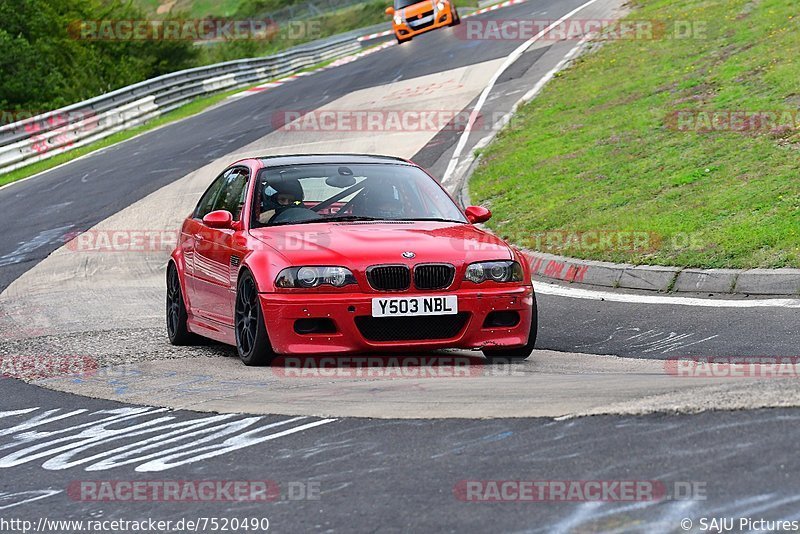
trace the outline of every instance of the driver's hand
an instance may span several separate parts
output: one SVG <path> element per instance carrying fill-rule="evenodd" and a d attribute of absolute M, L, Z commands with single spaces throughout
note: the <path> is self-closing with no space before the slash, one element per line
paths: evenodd
<path fill-rule="evenodd" d="M 263 224 L 267 224 L 271 218 L 275 215 L 275 210 L 266 210 L 268 211 L 263 211 L 258 217 L 258 219 L 259 223 Z"/>

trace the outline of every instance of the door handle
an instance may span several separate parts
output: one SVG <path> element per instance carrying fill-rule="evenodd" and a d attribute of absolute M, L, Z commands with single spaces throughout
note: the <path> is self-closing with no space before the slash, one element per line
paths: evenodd
<path fill-rule="evenodd" d="M 204 239 L 202 235 L 203 234 L 194 234 L 194 236 L 193 236 L 196 241 L 202 241 Z"/>

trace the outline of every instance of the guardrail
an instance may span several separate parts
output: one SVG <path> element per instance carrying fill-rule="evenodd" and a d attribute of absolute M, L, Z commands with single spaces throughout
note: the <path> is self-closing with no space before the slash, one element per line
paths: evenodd
<path fill-rule="evenodd" d="M 0 175 L 29 164 L 91 143 L 123 130 L 134 127 L 185 104 L 197 97 L 252 84 L 265 80 L 291 74 L 318 63 L 360 50 L 361 46 L 352 36 L 344 36 L 315 44 L 299 46 L 291 50 L 268 57 L 237 60 L 175 72 L 122 88 L 91 99 L 0 127 Z"/>

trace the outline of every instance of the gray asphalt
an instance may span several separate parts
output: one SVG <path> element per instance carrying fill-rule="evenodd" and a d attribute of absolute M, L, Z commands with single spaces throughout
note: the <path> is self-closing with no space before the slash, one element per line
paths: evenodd
<path fill-rule="evenodd" d="M 42 467 L 56 456 L 53 447 L 40 449 L 42 456 L 17 466 L 0 468 L 0 492 L 12 494 L 48 490 L 61 492 L 33 503 L 3 508 L 32 495 L 0 497 L 0 519 L 77 519 L 176 520 L 199 517 L 268 518 L 273 532 L 345 531 L 362 532 L 680 532 L 680 519 L 689 518 L 698 525 L 701 517 L 746 517 L 774 520 L 796 518 L 800 504 L 800 482 L 795 475 L 800 467 L 795 444 L 799 438 L 800 409 L 709 413 L 689 416 L 593 417 L 559 422 L 545 419 L 467 420 L 395 420 L 346 419 L 178 468 L 157 472 L 135 472 L 144 460 L 103 470 L 84 471 L 86 463 L 57 471 Z M 676 498 L 653 501 L 614 502 L 473 502 L 460 500 L 454 490 L 462 480 L 655 481 Z M 212 480 L 241 481 L 270 480 L 280 487 L 282 498 L 271 502 L 90 502 L 64 490 L 81 481 L 133 481 Z M 8 380 L 1 381 L 5 411 L 41 406 L 39 411 L 0 420 L 0 466 L 22 448 L 46 441 L 43 437 L 23 439 L 20 431 L 5 435 L 4 430 L 48 409 L 52 418 L 79 409 L 87 412 L 35 428 L 41 433 L 63 430 L 67 436 L 75 435 L 70 426 L 100 419 L 98 411 L 120 409 L 125 405 L 52 392 Z M 79 452 L 69 459 L 74 462 L 124 446 L 142 438 L 123 438 Z M 289 500 L 289 487 L 318 491 L 314 500 Z M 177 423 L 209 416 L 189 412 L 169 412 Z M 270 415 L 257 423 L 262 426 L 284 418 Z M 688 486 L 696 489 L 691 495 L 676 494 Z M 114 425 L 121 430 L 135 423 Z"/>
<path fill-rule="evenodd" d="M 797 309 L 775 308 L 719 308 L 661 305 L 635 305 L 624 303 L 563 298 L 539 294 L 540 326 L 537 348 L 598 354 L 610 354 L 634 358 L 715 357 L 764 356 L 797 357 L 800 353 L 800 335 L 796 326 L 798 314 Z"/>

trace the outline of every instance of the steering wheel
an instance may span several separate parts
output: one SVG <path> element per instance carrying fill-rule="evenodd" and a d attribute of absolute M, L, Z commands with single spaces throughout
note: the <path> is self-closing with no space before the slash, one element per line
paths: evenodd
<path fill-rule="evenodd" d="M 315 212 L 308 208 L 299 206 L 297 207 L 290 207 L 274 215 L 267 224 L 291 222 L 300 222 L 312 220 L 323 219 L 323 216 Z"/>

